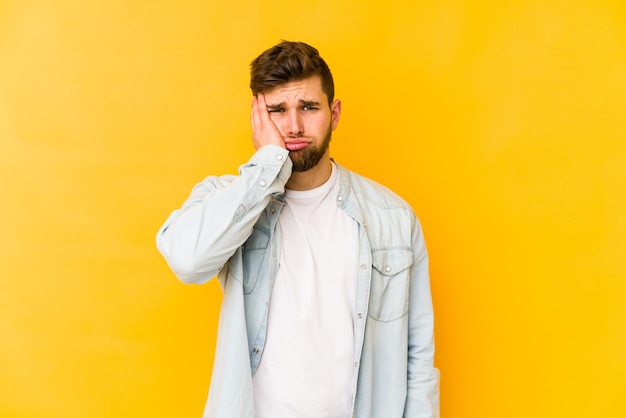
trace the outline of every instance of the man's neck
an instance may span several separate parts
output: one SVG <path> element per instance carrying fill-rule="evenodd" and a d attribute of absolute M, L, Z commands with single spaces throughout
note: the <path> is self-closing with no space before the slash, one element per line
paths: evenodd
<path fill-rule="evenodd" d="M 316 166 L 304 172 L 293 172 L 286 184 L 286 189 L 297 191 L 302 191 L 314 189 L 324 184 L 329 179 L 332 172 L 332 168 L 330 158 L 326 157 L 321 159 Z"/>

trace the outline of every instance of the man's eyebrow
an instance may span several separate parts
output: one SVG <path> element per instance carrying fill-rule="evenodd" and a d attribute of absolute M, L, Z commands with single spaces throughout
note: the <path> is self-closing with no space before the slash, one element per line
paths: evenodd
<path fill-rule="evenodd" d="M 313 106 L 315 107 L 320 106 L 321 103 L 317 101 L 303 100 L 299 100 L 300 104 L 306 106 Z"/>
<path fill-rule="evenodd" d="M 266 104 L 266 107 L 269 109 L 274 110 L 279 109 L 284 107 L 284 101 L 283 103 L 273 104 Z"/>
<path fill-rule="evenodd" d="M 299 100 L 299 105 L 304 106 L 318 107 L 322 104 L 320 102 L 313 100 L 301 100 L 303 99 Z M 266 106 L 268 110 L 274 110 L 281 109 L 285 107 L 285 102 L 280 102 L 282 103 L 274 104 L 266 104 Z"/>

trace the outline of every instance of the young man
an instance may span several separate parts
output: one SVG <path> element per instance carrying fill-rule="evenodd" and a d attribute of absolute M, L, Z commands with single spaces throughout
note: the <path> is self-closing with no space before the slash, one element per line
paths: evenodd
<path fill-rule="evenodd" d="M 214 418 L 370 417 L 391 418 L 434 418 L 439 416 L 438 370 L 434 368 L 433 315 L 430 291 L 427 255 L 421 228 L 411 208 L 393 192 L 340 166 L 329 157 L 329 142 L 341 115 L 341 102 L 334 99 L 334 87 L 330 70 L 315 48 L 303 43 L 284 41 L 259 55 L 251 64 L 252 109 L 251 114 L 252 135 L 256 153 L 239 169 L 239 176 L 210 176 L 196 186 L 181 208 L 173 212 L 157 234 L 157 246 L 177 276 L 185 283 L 203 283 L 217 274 L 224 292 L 212 382 L 204 416 Z"/>

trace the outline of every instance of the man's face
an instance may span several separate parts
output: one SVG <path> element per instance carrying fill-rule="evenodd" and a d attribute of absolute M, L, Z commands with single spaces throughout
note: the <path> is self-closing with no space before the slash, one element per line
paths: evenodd
<path fill-rule="evenodd" d="M 304 172 L 314 167 L 323 159 L 329 159 L 328 145 L 331 139 L 331 134 L 338 124 L 341 108 L 340 100 L 335 100 L 329 107 L 327 95 L 322 90 L 320 77 L 315 76 L 302 80 L 289 82 L 270 91 L 265 93 L 265 99 L 270 116 L 282 136 L 292 161 L 294 172 Z"/>

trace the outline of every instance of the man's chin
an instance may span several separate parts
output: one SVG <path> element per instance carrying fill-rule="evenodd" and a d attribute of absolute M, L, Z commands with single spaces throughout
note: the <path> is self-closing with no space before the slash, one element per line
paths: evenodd
<path fill-rule="evenodd" d="M 319 162 L 319 158 L 315 161 L 311 160 L 302 159 L 300 155 L 293 156 L 290 152 L 290 156 L 293 164 L 292 167 L 292 172 L 305 172 L 310 170 L 316 166 Z"/>
<path fill-rule="evenodd" d="M 289 151 L 289 155 L 293 163 L 292 172 L 306 172 L 317 166 L 326 153 L 331 139 L 330 133 L 330 129 L 324 142 L 320 148 L 310 144 L 309 146 L 300 150 Z"/>
<path fill-rule="evenodd" d="M 308 171 L 315 167 L 315 165 L 312 166 L 310 165 L 299 164 L 294 162 L 293 166 L 292 167 L 292 172 L 301 173 L 307 172 Z"/>

